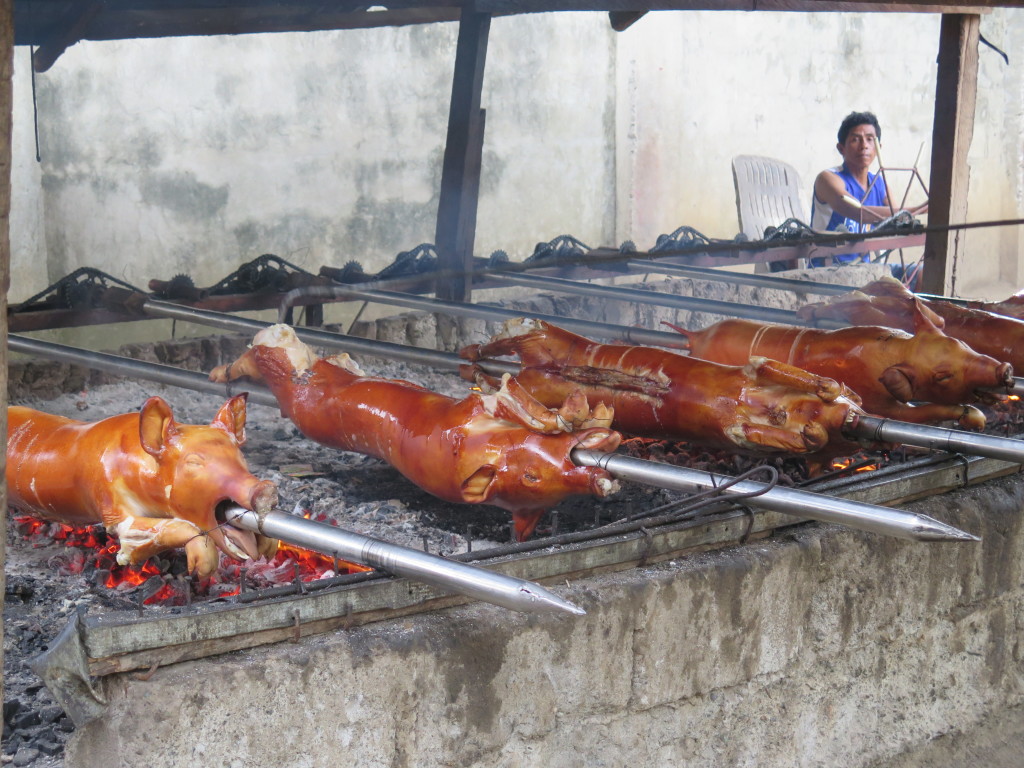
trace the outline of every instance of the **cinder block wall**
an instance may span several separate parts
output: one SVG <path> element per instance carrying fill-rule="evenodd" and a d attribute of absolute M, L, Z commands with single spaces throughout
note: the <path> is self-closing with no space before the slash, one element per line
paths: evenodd
<path fill-rule="evenodd" d="M 1022 701 L 1021 632 L 1024 482 L 1016 476 L 912 506 L 983 536 L 982 543 L 911 544 L 816 523 L 800 526 L 755 543 L 556 587 L 589 613 L 580 618 L 527 616 L 476 604 L 157 670 L 147 682 L 126 675 L 102 681 L 110 703 L 108 716 L 78 730 L 67 750 L 67 764 L 81 767 L 230 765 L 299 767 L 344 764 L 369 768 L 401 766 L 743 766 L 871 766 L 959 729 L 965 730 Z"/>

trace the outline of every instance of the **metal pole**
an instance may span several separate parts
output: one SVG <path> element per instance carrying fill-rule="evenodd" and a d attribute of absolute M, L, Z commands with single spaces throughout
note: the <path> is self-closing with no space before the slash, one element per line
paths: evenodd
<path fill-rule="evenodd" d="M 861 414 L 856 425 L 846 431 L 860 438 L 875 441 L 900 443 L 950 452 L 993 458 L 1019 464 L 1024 462 L 1024 440 L 1003 437 L 892 420 Z"/>
<path fill-rule="evenodd" d="M 584 616 L 585 611 L 535 583 L 369 537 L 329 525 L 278 511 L 271 511 L 261 519 L 256 513 L 233 505 L 226 512 L 226 521 L 243 530 L 256 532 L 337 558 L 384 570 L 396 576 L 409 578 L 445 590 L 521 612 L 536 613 L 567 613 Z"/>
<path fill-rule="evenodd" d="M 296 335 L 305 342 L 331 349 L 380 357 L 452 371 L 456 371 L 467 361 L 452 353 L 421 348 L 390 342 L 373 340 L 299 326 L 293 326 Z M 242 333 L 255 333 L 273 324 L 271 323 L 150 299 L 142 305 L 143 311 L 149 316 L 170 318 Z M 516 374 L 519 370 L 519 365 L 498 361 L 483 361 L 480 366 L 493 375 L 500 375 L 506 372 Z"/>
<path fill-rule="evenodd" d="M 794 311 L 709 299 L 682 296 L 621 286 L 608 286 L 584 283 L 553 277 L 515 273 L 493 272 L 488 275 L 490 280 L 557 292 L 668 307 L 693 311 L 703 311 L 733 317 L 738 317 L 794 325 L 806 325 Z M 830 320 L 822 320 L 815 323 L 818 327 L 845 328 L 845 324 Z"/>
<path fill-rule="evenodd" d="M 292 290 L 285 296 L 282 305 L 286 307 L 296 300 L 308 297 L 342 296 L 408 308 L 489 320 L 512 319 L 526 316 L 548 322 L 576 333 L 603 338 L 620 338 L 635 344 L 685 349 L 688 345 L 678 333 L 653 330 L 520 310 L 512 310 L 486 305 L 445 301 L 411 294 L 338 285 L 334 286 L 313 286 Z"/>
<path fill-rule="evenodd" d="M 249 392 L 248 401 L 277 408 L 279 403 L 264 385 L 252 382 L 222 384 L 209 381 L 206 374 L 181 369 L 171 366 L 132 359 L 107 353 L 91 351 L 12 334 L 8 336 L 9 350 L 62 362 L 79 365 L 117 375 L 140 379 L 144 379 L 182 388 L 216 394 L 228 398 L 241 392 Z"/>
<path fill-rule="evenodd" d="M 1013 386 L 1009 392 L 1009 394 L 1018 396 L 1019 397 L 1024 396 L 1024 378 L 1019 377 L 1015 377 Z"/>
<path fill-rule="evenodd" d="M 743 503 L 783 513 L 825 522 L 836 523 L 857 529 L 917 541 L 979 541 L 978 537 L 924 515 L 787 488 L 775 487 L 755 497 L 745 499 Z M 728 478 L 697 470 L 624 456 L 575 448 L 570 456 L 577 465 L 604 468 L 617 478 L 657 487 L 683 490 L 715 488 Z M 723 490 L 723 494 L 754 493 L 764 489 L 764 483 L 741 481 Z"/>
<path fill-rule="evenodd" d="M 795 291 L 820 295 L 838 295 L 857 290 L 855 286 L 822 283 L 814 281 L 779 277 L 766 274 L 745 273 L 708 268 L 679 265 L 666 260 L 638 260 L 630 260 L 627 265 L 633 272 L 652 273 L 690 277 L 703 280 Z"/>

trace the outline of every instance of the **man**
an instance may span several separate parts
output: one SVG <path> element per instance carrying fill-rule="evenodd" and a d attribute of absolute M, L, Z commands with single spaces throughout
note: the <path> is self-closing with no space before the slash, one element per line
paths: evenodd
<path fill-rule="evenodd" d="M 895 212 L 884 181 L 880 174 L 873 174 L 868 170 L 877 157 L 881 131 L 876 115 L 870 112 L 853 112 L 844 119 L 839 129 L 837 149 L 843 158 L 843 165 L 820 172 L 815 181 L 812 205 L 811 227 L 818 231 L 832 231 L 844 226 L 847 231 L 856 232 L 866 231 Z M 867 253 L 834 255 L 835 263 L 849 263 L 869 260 Z M 811 258 L 811 266 L 825 266 L 827 257 Z M 929 205 L 925 204 L 908 210 L 913 215 L 926 212 Z"/>

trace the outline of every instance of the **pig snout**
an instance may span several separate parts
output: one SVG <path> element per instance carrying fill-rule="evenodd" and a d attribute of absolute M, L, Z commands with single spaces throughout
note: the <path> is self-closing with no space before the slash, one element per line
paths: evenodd
<path fill-rule="evenodd" d="M 249 498 L 249 507 L 254 511 L 261 515 L 265 514 L 278 505 L 278 492 L 276 486 L 271 482 L 267 480 L 261 480 L 253 488 Z"/>

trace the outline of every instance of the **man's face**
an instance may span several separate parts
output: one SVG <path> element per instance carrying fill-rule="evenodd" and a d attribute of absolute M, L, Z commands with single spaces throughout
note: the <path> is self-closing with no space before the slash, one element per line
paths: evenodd
<path fill-rule="evenodd" d="M 843 157 L 845 163 L 849 169 L 865 169 L 871 166 L 877 155 L 877 144 L 878 140 L 874 126 L 870 124 L 862 124 L 853 127 L 849 132 L 844 143 L 837 144 L 837 149 Z"/>

